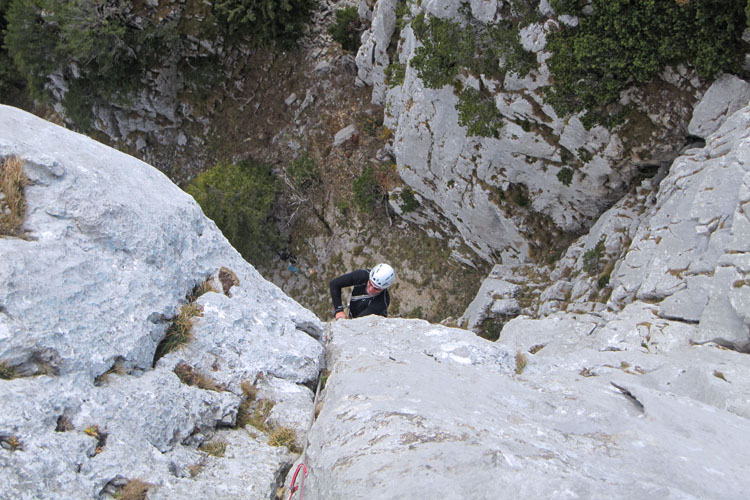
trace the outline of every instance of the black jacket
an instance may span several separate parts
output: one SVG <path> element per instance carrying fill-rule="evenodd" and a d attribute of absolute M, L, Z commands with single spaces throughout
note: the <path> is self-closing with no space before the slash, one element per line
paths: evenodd
<path fill-rule="evenodd" d="M 352 294 L 349 305 L 349 317 L 356 318 L 373 314 L 387 317 L 387 309 L 390 303 L 390 296 L 387 289 L 378 294 L 373 296 L 367 295 L 366 289 L 369 278 L 369 270 L 363 269 L 345 274 L 334 279 L 330 283 L 330 291 L 335 312 L 343 311 L 341 292 L 342 287 L 353 287 Z"/>

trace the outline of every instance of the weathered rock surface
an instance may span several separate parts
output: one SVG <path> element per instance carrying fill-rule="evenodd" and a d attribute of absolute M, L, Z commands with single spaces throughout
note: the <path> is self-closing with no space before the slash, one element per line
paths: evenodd
<path fill-rule="evenodd" d="M 509 280 L 522 285 L 524 292 L 532 286 L 544 288 L 533 305 L 522 310 L 525 315 L 543 316 L 562 309 L 571 312 L 617 311 L 638 300 L 658 303 L 658 316 L 696 324 L 694 341 L 704 341 L 719 337 L 742 345 L 750 340 L 750 320 L 748 316 L 750 300 L 750 271 L 748 258 L 750 235 L 750 215 L 747 210 L 750 188 L 749 148 L 750 108 L 746 106 L 716 125 L 721 127 L 707 138 L 705 147 L 689 149 L 672 164 L 668 173 L 648 179 L 601 216 L 588 233 L 574 242 L 554 268 L 533 279 L 519 279 L 520 269 L 504 268 L 490 276 L 475 302 L 482 305 L 466 311 L 464 321 L 473 328 L 488 318 L 499 317 L 492 312 L 503 305 L 504 288 L 497 286 L 498 280 Z M 728 106 L 725 100 L 717 99 L 715 89 L 738 83 L 729 77 L 716 83 L 696 107 L 696 117 L 719 117 Z M 694 117 L 693 122 L 705 121 Z"/>
<path fill-rule="evenodd" d="M 318 375 L 323 355 L 320 320 L 262 278 L 231 246 L 193 200 L 152 166 L 14 108 L 0 105 L 0 157 L 18 156 L 31 183 L 25 190 L 28 206 L 23 238 L 0 238 L 0 362 L 16 376 L 0 382 L 0 443 L 0 499 L 80 499 L 112 494 L 131 478 L 151 482 L 150 498 L 181 498 L 194 495 L 218 498 L 268 498 L 294 457 L 284 449 L 270 447 L 260 430 L 251 437 L 245 429 L 233 429 L 243 396 L 242 382 L 262 384 L 263 398 L 280 401 L 276 423 L 300 429 L 312 408 L 312 392 L 302 385 L 296 398 L 290 395 L 299 384 L 313 384 Z M 161 358 L 155 354 L 174 316 L 181 310 L 195 286 L 211 281 L 214 289 L 194 300 L 203 311 L 192 320 L 192 340 Z M 213 382 L 215 391 L 180 382 L 178 365 Z M 209 456 L 195 446 L 220 439 L 228 443 L 225 458 Z M 234 286 L 226 280 L 227 296 L 219 279 L 222 268 L 235 274 Z"/>
<path fill-rule="evenodd" d="M 706 93 L 704 97 L 696 107 L 692 118 L 688 126 L 688 130 L 691 135 L 704 138 L 716 131 L 727 118 L 747 104 L 750 99 L 750 83 L 733 75 L 725 74 L 715 81 Z"/>
<path fill-rule="evenodd" d="M 653 334 L 678 340 L 679 347 L 662 344 L 658 353 L 640 347 L 641 336 L 626 333 L 643 327 L 631 323 L 641 314 L 620 317 L 590 336 L 602 319 L 566 316 L 522 323 L 507 337 L 508 346 L 485 341 L 463 331 L 412 320 L 361 319 L 334 323 L 328 361 L 331 372 L 325 389 L 323 408 L 311 431 L 308 465 L 311 469 L 304 498 L 320 499 L 383 498 L 513 499 L 518 498 L 699 498 L 738 499 L 747 492 L 750 457 L 747 412 L 750 406 L 736 391 L 747 394 L 747 366 L 738 360 L 738 353 L 688 347 L 684 342 L 691 330 L 681 324 L 655 319 Z M 528 352 L 531 342 L 546 344 L 536 355 Z M 525 367 L 517 362 L 523 356 Z"/>
<path fill-rule="evenodd" d="M 427 219 L 446 218 L 477 253 L 489 261 L 510 265 L 528 262 L 530 249 L 550 229 L 534 227 L 534 221 L 546 216 L 561 231 L 580 231 L 589 227 L 601 213 L 619 199 L 638 172 L 639 165 L 670 163 L 682 144 L 693 103 L 703 90 L 702 84 L 687 71 L 672 71 L 673 78 L 664 81 L 658 98 L 628 93 L 625 99 L 639 111 L 646 123 L 611 131 L 599 126 L 586 131 L 578 116 L 558 116 L 543 100 L 543 89 L 549 82 L 545 36 L 565 20 L 556 18 L 545 1 L 540 7 L 542 15 L 553 17 L 526 26 L 520 33 L 523 49 L 536 55 L 538 67 L 522 78 L 509 72 L 501 82 L 481 77 L 483 86 L 492 94 L 505 123 L 497 138 L 469 137 L 458 123 L 456 90 L 450 84 L 440 89 L 426 89 L 411 61 L 419 44 L 408 22 L 421 12 L 461 22 L 458 0 L 440 0 L 411 4 L 403 19 L 397 49 L 389 61 L 387 52 L 373 55 L 371 45 L 383 48 L 389 43 L 390 31 L 379 34 L 378 13 L 391 10 L 391 0 L 375 1 L 373 23 L 357 62 L 361 81 L 373 85 L 373 103 L 386 103 L 385 125 L 394 132 L 391 149 L 401 177 L 419 196 L 432 202 L 421 209 Z M 509 2 L 471 1 L 471 13 L 476 21 L 487 23 L 498 20 L 510 7 Z M 405 65 L 404 83 L 388 88 L 381 69 L 391 62 Z M 500 194 L 514 188 L 526 191 L 529 203 L 521 208 Z M 563 168 L 570 168 L 575 175 L 567 186 L 557 178 Z M 480 85 L 474 76 L 461 77 L 463 87 Z M 669 112 L 662 111 L 668 101 Z"/>

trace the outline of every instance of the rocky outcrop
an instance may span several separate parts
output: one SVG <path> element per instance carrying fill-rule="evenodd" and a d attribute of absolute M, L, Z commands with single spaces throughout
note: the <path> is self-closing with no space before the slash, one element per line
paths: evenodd
<path fill-rule="evenodd" d="M 672 164 L 668 172 L 643 181 L 641 185 L 603 214 L 587 234 L 574 242 L 554 268 L 529 279 L 520 268 L 501 268 L 492 274 L 464 318 L 464 324 L 472 328 L 493 317 L 505 322 L 508 317 L 494 313 L 506 304 L 506 288 L 497 286 L 498 278 L 518 284 L 524 293 L 537 287 L 536 300 L 520 312 L 533 316 L 542 316 L 561 310 L 585 312 L 618 311 L 636 301 L 658 303 L 658 316 L 697 325 L 694 340 L 704 341 L 719 337 L 743 345 L 750 340 L 750 321 L 747 313 L 750 302 L 750 282 L 747 258 L 750 235 L 749 215 L 747 211 L 750 171 L 746 161 L 750 107 L 745 106 L 721 123 L 714 122 L 724 111 L 735 106 L 735 95 L 724 93 L 727 85 L 740 85 L 734 77 L 724 77 L 716 82 L 697 106 L 692 122 L 697 127 L 721 127 L 707 137 L 705 146 L 689 149 Z"/>
<path fill-rule="evenodd" d="M 364 318 L 334 323 L 328 355 L 329 378 L 325 387 L 322 410 L 311 431 L 305 498 L 330 500 L 359 498 L 536 499 L 561 497 L 633 499 L 679 497 L 739 499 L 750 486 L 746 468 L 750 453 L 746 436 L 749 406 L 740 394 L 747 393 L 747 365 L 739 360 L 740 353 L 691 348 L 686 343 L 692 328 L 654 317 L 651 326 L 636 325 L 644 313 L 655 313 L 648 305 L 642 311 L 628 310 L 604 327 L 596 317 L 551 317 L 545 321 L 511 322 L 517 326 L 502 339 L 507 345 L 485 341 L 461 330 L 428 324 L 423 321 Z M 651 328 L 651 353 L 641 347 L 641 334 Z"/>
<path fill-rule="evenodd" d="M 426 88 L 411 62 L 420 44 L 409 22 L 420 13 L 462 22 L 458 1 L 446 0 L 407 4 L 410 11 L 401 14 L 398 46 L 388 61 L 381 54 L 364 57 L 373 47 L 388 47 L 391 32 L 379 29 L 381 12 L 391 12 L 390 0 L 375 2 L 372 28 L 363 36 L 364 43 L 357 61 L 361 81 L 373 85 L 373 103 L 386 102 L 385 125 L 395 133 L 388 150 L 396 160 L 401 178 L 421 197 L 433 203 L 423 205 L 422 215 L 429 219 L 447 218 L 470 246 L 486 260 L 511 265 L 530 261 L 530 255 L 548 243 L 542 241 L 552 230 L 577 233 L 590 227 L 599 215 L 619 199 L 644 165 L 670 164 L 684 142 L 693 102 L 703 91 L 702 83 L 683 67 L 666 72 L 656 95 L 643 95 L 634 91 L 623 93 L 622 99 L 637 110 L 628 124 L 613 131 L 598 126 L 586 131 L 578 116 L 558 116 L 543 98 L 544 87 L 550 84 L 545 47 L 547 34 L 561 23 L 573 23 L 575 19 L 557 19 L 545 1 L 540 7 L 543 16 L 553 16 L 520 29 L 522 49 L 536 56 L 537 66 L 524 78 L 509 72 L 499 82 L 480 75 L 459 75 L 461 87 L 482 88 L 491 93 L 504 122 L 497 138 L 468 136 L 466 128 L 458 125 L 457 92 L 450 84 L 440 89 Z M 471 1 L 470 9 L 474 22 L 490 23 L 509 16 L 509 1 Z M 398 63 L 405 67 L 404 81 L 386 84 L 382 67 Z M 567 168 L 573 176 L 564 183 L 558 175 Z M 523 193 L 522 203 L 512 202 L 517 193 Z M 427 210 L 433 205 L 438 213 Z"/>
<path fill-rule="evenodd" d="M 251 397 L 247 388 L 254 383 L 259 397 L 277 403 L 263 425 L 305 430 L 313 398 L 311 389 L 322 363 L 321 324 L 316 317 L 261 277 L 230 245 L 193 199 L 158 171 L 140 161 L 14 108 L 0 105 L 0 157 L 20 157 L 30 182 L 25 191 L 28 208 L 21 238 L 0 237 L 0 400 L 0 474 L 2 498 L 106 498 L 132 479 L 150 483 L 149 498 L 215 497 L 268 499 L 294 456 L 285 448 L 269 447 L 267 434 L 251 427 L 234 429 L 241 403 Z M 187 336 L 171 350 L 163 341 L 178 328 Z M 210 443 L 225 449 L 221 458 L 204 452 Z"/>

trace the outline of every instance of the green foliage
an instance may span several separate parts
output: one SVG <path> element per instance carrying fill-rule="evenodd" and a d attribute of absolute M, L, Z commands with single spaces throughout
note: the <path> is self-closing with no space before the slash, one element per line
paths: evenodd
<path fill-rule="evenodd" d="M 16 373 L 14 367 L 4 361 L 0 361 L 0 379 L 8 380 L 12 379 L 16 377 Z"/>
<path fill-rule="evenodd" d="M 353 183 L 353 191 L 355 201 L 362 212 L 368 212 L 372 210 L 375 204 L 383 199 L 385 194 L 379 183 L 377 182 L 374 171 L 373 166 L 366 166 L 361 175 L 356 178 Z"/>
<path fill-rule="evenodd" d="M 186 189 L 198 202 L 206 215 L 214 221 L 233 246 L 249 261 L 257 264 L 269 256 L 279 240 L 278 230 L 272 220 L 272 207 L 280 188 L 279 183 L 267 165 L 247 160 L 243 160 L 235 164 L 226 162 L 220 163 L 197 176 Z"/>
<path fill-rule="evenodd" d="M 458 123 L 463 126 L 467 127 L 467 134 L 470 136 L 493 137 L 498 137 L 500 128 L 503 126 L 502 116 L 496 106 L 493 98 L 489 95 L 483 95 L 478 90 L 471 88 L 466 88 L 460 94 L 458 103 L 456 107 L 459 113 L 458 119 Z"/>
<path fill-rule="evenodd" d="M 564 167 L 557 173 L 557 177 L 560 182 L 566 186 L 570 186 L 573 179 L 573 170 L 568 167 Z"/>
<path fill-rule="evenodd" d="M 287 170 L 291 180 L 297 188 L 303 191 L 309 189 L 320 182 L 320 174 L 317 167 L 317 161 L 306 152 L 292 161 Z"/>
<path fill-rule="evenodd" d="M 599 122 L 617 109 L 606 108 L 618 101 L 620 92 L 630 85 L 644 84 L 653 78 L 668 64 L 686 63 L 694 66 L 703 77 L 710 78 L 722 71 L 740 71 L 742 59 L 748 45 L 742 41 L 742 33 L 746 25 L 746 0 L 708 0 L 684 2 L 657 0 L 592 0 L 593 14 L 580 17 L 579 27 L 564 27 L 556 34 L 549 37 L 548 48 L 553 54 L 548 63 L 554 84 L 545 97 L 559 114 L 588 110 L 598 112 L 588 124 Z M 558 13 L 580 14 L 580 3 L 573 0 L 558 0 L 552 4 Z"/>
<path fill-rule="evenodd" d="M 402 213 L 406 213 L 411 212 L 417 209 L 420 205 L 416 198 L 413 190 L 409 187 L 405 187 L 400 193 L 400 197 L 401 201 L 399 205 Z"/>
<path fill-rule="evenodd" d="M 465 7 L 462 11 L 465 18 L 462 24 L 454 21 L 421 14 L 412 19 L 412 27 L 416 36 L 423 45 L 417 48 L 410 62 L 427 88 L 437 88 L 456 83 L 456 78 L 461 71 L 470 71 L 477 75 L 483 74 L 492 78 L 501 78 L 507 71 L 523 76 L 536 66 L 536 56 L 522 49 L 516 22 L 505 21 L 492 25 L 485 25 L 470 18 L 470 10 Z M 474 89 L 464 89 L 455 108 L 459 111 L 459 123 L 467 128 L 469 136 L 496 137 L 502 125 L 502 118 L 490 95 L 485 95 Z"/>
<path fill-rule="evenodd" d="M 466 61 L 471 60 L 473 53 L 473 40 L 471 32 L 462 28 L 459 24 L 448 19 L 441 19 L 431 15 L 427 21 L 424 13 L 420 13 L 412 22 L 412 27 L 416 36 L 423 45 L 417 48 L 411 62 L 416 69 L 425 86 L 429 88 L 441 88 L 446 85 L 451 84 Z"/>
<path fill-rule="evenodd" d="M 405 78 L 406 64 L 405 64 L 395 62 L 388 65 L 385 69 L 385 82 L 388 86 L 392 88 L 403 84 Z"/>
<path fill-rule="evenodd" d="M 18 71 L 11 57 L 5 48 L 4 40 L 7 23 L 6 17 L 10 4 L 10 0 L 0 0 L 0 102 L 13 105 L 19 105 L 23 98 L 26 84 L 25 80 Z"/>
<path fill-rule="evenodd" d="M 316 3 L 315 0 L 219 0 L 213 3 L 217 16 L 227 24 L 230 35 L 241 33 L 250 35 L 252 39 L 261 44 L 268 44 L 272 42 L 278 42 L 283 45 L 291 45 L 303 34 L 311 12 Z"/>
<path fill-rule="evenodd" d="M 354 6 L 348 6 L 335 11 L 336 21 L 329 28 L 329 32 L 334 40 L 340 44 L 344 50 L 355 52 L 359 49 L 360 43 L 360 36 L 364 27 L 358 15 L 358 9 Z"/>
<path fill-rule="evenodd" d="M 604 254 L 605 246 L 605 241 L 602 237 L 595 246 L 595 247 L 585 252 L 583 256 L 583 270 L 589 274 L 591 274 L 597 270 L 599 266 L 599 263 Z"/>

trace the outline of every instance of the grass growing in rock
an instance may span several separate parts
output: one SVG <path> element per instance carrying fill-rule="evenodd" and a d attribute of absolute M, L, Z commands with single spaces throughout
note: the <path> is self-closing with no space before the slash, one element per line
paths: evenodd
<path fill-rule="evenodd" d="M 188 303 L 183 306 L 178 314 L 172 321 L 168 328 L 165 336 L 157 348 L 155 359 L 156 361 L 168 353 L 178 349 L 192 340 L 192 319 L 202 315 L 202 311 L 199 305 L 192 303 Z"/>
<path fill-rule="evenodd" d="M 275 447 L 284 446 L 294 453 L 298 453 L 301 451 L 297 445 L 297 438 L 296 433 L 292 428 L 282 427 L 272 433 L 269 439 L 269 445 Z"/>
<path fill-rule="evenodd" d="M 24 220 L 26 208 L 26 201 L 24 193 L 24 188 L 29 182 L 23 170 L 23 164 L 21 160 L 15 157 L 9 157 L 4 160 L 0 174 L 0 236 L 17 236 Z"/>
<path fill-rule="evenodd" d="M 4 361 L 0 361 L 0 379 L 8 380 L 12 379 L 16 377 L 16 372 L 13 366 Z"/>
<path fill-rule="evenodd" d="M 131 479 L 116 493 L 115 497 L 119 500 L 148 500 L 147 491 L 151 488 L 152 484 L 146 482 L 139 479 Z"/>
<path fill-rule="evenodd" d="M 0 433 L 0 448 L 6 449 L 12 452 L 18 451 L 22 451 L 24 449 L 19 437 L 14 435 Z"/>
<path fill-rule="evenodd" d="M 191 386 L 195 386 L 202 389 L 218 392 L 226 391 L 228 389 L 223 385 L 218 383 L 210 377 L 186 363 L 180 363 L 174 368 L 174 372 L 178 377 L 182 383 Z"/>
<path fill-rule="evenodd" d="M 515 373 L 521 375 L 525 369 L 527 365 L 527 359 L 524 353 L 520 352 L 516 353 L 515 359 L 516 363 Z"/>
<path fill-rule="evenodd" d="M 228 444 L 226 441 L 220 440 L 211 441 L 205 442 L 198 447 L 199 450 L 204 452 L 212 456 L 219 458 L 223 457 L 226 451 Z"/>

